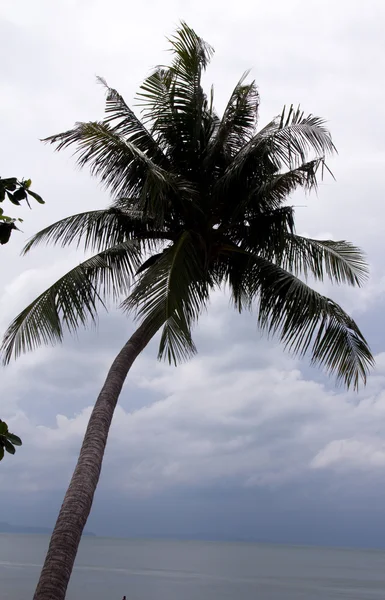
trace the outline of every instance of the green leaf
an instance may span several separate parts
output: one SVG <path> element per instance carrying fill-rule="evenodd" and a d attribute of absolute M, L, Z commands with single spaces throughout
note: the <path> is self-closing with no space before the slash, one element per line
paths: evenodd
<path fill-rule="evenodd" d="M 18 436 L 14 434 L 8 433 L 7 437 L 8 439 L 12 444 L 16 446 L 20 446 L 22 445 L 22 441 Z"/>
<path fill-rule="evenodd" d="M 12 193 L 7 191 L 7 195 L 9 200 L 15 205 L 19 206 L 20 204 L 20 202 L 14 196 Z"/>
<path fill-rule="evenodd" d="M 31 185 L 32 183 L 31 179 L 27 179 L 29 180 L 24 181 L 24 187 L 28 189 Z"/>
<path fill-rule="evenodd" d="M 7 244 L 9 240 L 12 232 L 12 230 L 16 229 L 15 225 L 12 219 L 10 219 L 6 217 L 2 217 L 1 219 L 0 226 L 0 244 L 2 245 Z"/>
<path fill-rule="evenodd" d="M 4 457 L 4 448 L 0 440 L 0 462 Z"/>
<path fill-rule="evenodd" d="M 4 442 L 5 450 L 9 453 L 13 455 L 14 455 L 16 451 L 15 448 L 12 443 L 5 439 Z"/>
<path fill-rule="evenodd" d="M 8 178 L 6 179 L 0 179 L 0 185 L 4 187 L 8 190 L 10 191 L 14 191 L 16 189 L 17 185 L 17 179 L 15 178 Z"/>
<path fill-rule="evenodd" d="M 26 198 L 26 191 L 22 188 L 18 188 L 13 194 L 14 201 L 15 200 L 20 201 Z"/>
<path fill-rule="evenodd" d="M 0 421 L 0 435 L 6 435 L 8 432 L 8 428 L 7 424 L 3 421 Z"/>
<path fill-rule="evenodd" d="M 32 196 L 37 202 L 41 204 L 45 204 L 45 201 L 42 199 L 40 195 L 34 192 L 29 189 L 27 191 L 28 195 Z"/>

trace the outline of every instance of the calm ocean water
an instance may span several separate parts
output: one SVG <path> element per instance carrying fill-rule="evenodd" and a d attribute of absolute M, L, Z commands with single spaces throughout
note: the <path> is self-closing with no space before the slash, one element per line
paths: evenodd
<path fill-rule="evenodd" d="M 78 557 L 77 563 L 67 595 L 67 600 L 121 600 L 125 593 L 129 600 L 329 600 L 351 599 L 370 600 L 385 598 L 385 553 L 377 551 L 352 550 L 255 544 L 229 543 L 121 540 L 103 538 L 84 538 Z M 0 600 L 31 600 L 48 540 L 47 536 L 0 534 Z"/>

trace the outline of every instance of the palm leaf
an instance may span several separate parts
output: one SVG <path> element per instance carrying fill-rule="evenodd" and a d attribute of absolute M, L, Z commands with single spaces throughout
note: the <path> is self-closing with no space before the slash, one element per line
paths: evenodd
<path fill-rule="evenodd" d="M 69 146 L 76 144 L 75 153 L 78 157 L 77 162 L 81 168 L 88 164 L 92 175 L 98 176 L 105 185 L 111 192 L 119 197 L 131 197 L 140 199 L 137 210 L 142 211 L 145 218 L 155 218 L 158 224 L 163 224 L 165 214 L 170 207 L 171 200 L 182 202 L 182 198 L 187 196 L 190 202 L 195 191 L 190 184 L 181 178 L 158 166 L 143 152 L 133 144 L 116 133 L 107 123 L 80 123 L 72 130 L 49 137 L 45 141 L 56 145 L 56 150 L 61 150 Z"/>
<path fill-rule="evenodd" d="M 163 327 L 159 349 L 159 358 L 166 357 L 169 362 L 177 363 L 193 355 L 196 351 L 191 335 L 191 328 L 198 318 L 208 300 L 209 293 L 208 280 L 203 274 L 203 265 L 197 249 L 197 242 L 189 231 L 185 231 L 175 243 L 164 251 L 155 263 L 149 266 L 128 298 L 123 303 L 123 308 L 127 311 L 135 311 L 138 319 L 147 322 L 154 333 Z"/>
<path fill-rule="evenodd" d="M 163 253 L 164 252 L 160 253 L 153 254 L 141 264 L 139 268 L 137 269 L 136 274 L 138 275 L 146 270 L 151 266 L 155 264 L 159 259 L 162 255 Z"/>
<path fill-rule="evenodd" d="M 312 115 L 305 117 L 301 114 L 294 113 L 288 122 L 282 123 L 282 117 L 277 118 L 254 136 L 239 152 L 218 181 L 217 186 L 219 195 L 225 189 L 229 188 L 231 184 L 238 185 L 246 176 L 250 179 L 256 176 L 256 184 L 261 184 L 267 176 L 269 178 L 274 175 L 278 175 L 281 170 L 286 169 L 296 171 L 305 165 L 313 162 L 315 166 L 319 161 L 325 169 L 324 156 L 333 154 L 336 150 L 331 138 L 330 132 L 325 128 L 323 119 Z M 268 164 L 272 167 L 267 170 Z M 311 154 L 315 155 L 309 160 Z"/>
<path fill-rule="evenodd" d="M 306 279 L 310 276 L 320 281 L 324 281 L 325 277 L 334 283 L 340 284 L 345 283 L 354 286 L 361 287 L 367 279 L 369 273 L 367 263 L 364 255 L 360 249 L 349 242 L 328 240 L 318 240 L 297 235 L 294 231 L 294 212 L 292 207 L 286 206 L 269 212 L 265 212 L 253 218 L 249 218 L 248 223 L 239 225 L 229 230 L 228 237 L 249 253 L 256 254 L 297 275 L 303 275 Z"/>
<path fill-rule="evenodd" d="M 174 58 L 173 66 L 176 66 L 179 72 L 184 73 L 187 80 L 193 81 L 193 80 L 198 69 L 205 70 L 207 67 L 214 52 L 213 48 L 208 44 L 189 27 L 186 22 L 182 21 L 180 25 L 173 36 L 169 40 Z"/>
<path fill-rule="evenodd" d="M 219 152 L 230 158 L 236 155 L 254 134 L 258 115 L 259 99 L 259 95 L 254 81 L 247 85 L 243 83 L 250 72 L 247 71 L 238 82 L 231 95 L 215 135 L 212 141 L 212 146 L 208 155 L 207 161 L 212 161 L 213 157 Z"/>
<path fill-rule="evenodd" d="M 251 310 L 253 305 L 254 298 L 250 291 L 250 270 L 252 262 L 252 258 L 249 252 L 241 248 L 236 244 L 230 241 L 222 246 L 219 253 L 219 259 L 217 263 L 213 265 L 214 276 L 219 287 L 228 286 L 230 293 L 230 297 L 236 309 L 241 313 L 245 310 Z"/>
<path fill-rule="evenodd" d="M 159 192 L 169 191 L 171 186 L 169 173 L 159 167 L 143 152 L 134 144 L 127 141 L 107 124 L 98 122 L 91 122 L 87 123 L 79 123 L 71 130 L 47 138 L 43 141 L 56 145 L 58 151 L 75 144 L 78 165 L 82 168 L 88 164 L 92 175 L 100 177 L 101 181 L 109 188 L 114 195 L 124 197 L 139 197 L 145 181 L 151 179 Z"/>
<path fill-rule="evenodd" d="M 258 322 L 261 328 L 278 335 L 285 347 L 295 354 L 303 355 L 311 348 L 312 363 L 322 365 L 329 374 L 335 374 L 338 382 L 342 382 L 348 387 L 358 388 L 360 380 L 365 383 L 369 369 L 373 366 L 374 360 L 366 341 L 353 319 L 336 303 L 312 289 L 292 274 L 260 257 L 251 257 L 247 288 L 250 295 L 258 299 Z"/>
<path fill-rule="evenodd" d="M 280 266 L 298 275 L 311 276 L 318 280 L 323 281 L 326 275 L 330 281 L 339 284 L 346 283 L 353 286 L 361 287 L 367 279 L 369 274 L 368 267 L 364 255 L 360 249 L 347 241 L 319 240 L 299 236 L 293 233 L 287 233 L 283 252 L 278 251 L 274 257 Z"/>
<path fill-rule="evenodd" d="M 321 178 L 322 180 L 323 170 L 326 165 L 323 157 L 306 162 L 295 168 L 288 171 L 267 177 L 262 181 L 257 183 L 256 187 L 251 192 L 250 197 L 251 201 L 271 207 L 278 207 L 292 194 L 300 187 L 309 193 L 314 190 L 317 190 L 318 184 L 317 174 L 321 168 Z"/>
<path fill-rule="evenodd" d="M 178 165 L 179 171 L 185 176 L 189 175 L 191 171 L 197 168 L 196 163 L 203 150 L 202 138 L 207 139 L 207 114 L 209 110 L 207 100 L 201 86 L 201 76 L 209 61 L 213 51 L 186 23 L 182 22 L 175 35 L 169 40 L 174 59 L 170 67 L 159 67 L 145 80 L 137 97 L 142 108 L 145 122 L 151 122 L 151 132 L 161 145 L 167 149 L 167 154 L 174 166 Z"/>
<path fill-rule="evenodd" d="M 105 123 L 112 125 L 113 131 L 134 145 L 160 166 L 167 166 L 167 161 L 166 157 L 158 143 L 145 126 L 126 103 L 121 95 L 114 89 L 108 86 L 106 82 L 103 78 L 98 77 L 98 81 L 107 89 L 106 107 L 105 111 L 107 116 L 104 120 Z"/>
<path fill-rule="evenodd" d="M 249 221 L 253 220 L 257 222 L 263 215 L 272 216 L 276 210 L 278 215 L 282 208 L 287 209 L 283 205 L 297 188 L 301 188 L 310 193 L 312 190 L 316 190 L 318 185 L 317 176 L 321 168 L 321 178 L 324 165 L 324 158 L 307 162 L 292 170 L 276 174 L 273 169 L 269 174 L 262 164 L 260 169 L 257 162 L 256 167 L 247 180 L 234 181 L 225 196 L 226 203 L 223 199 L 223 194 L 217 197 L 222 204 L 221 209 L 222 215 L 226 215 L 227 228 L 236 227 L 238 222 L 243 223 L 246 217 Z M 235 193 L 237 197 L 237 202 L 233 202 Z M 260 226 L 259 231 L 263 233 Z M 266 236 L 262 236 L 265 241 Z"/>
<path fill-rule="evenodd" d="M 138 101 L 138 106 L 142 108 L 143 122 L 152 124 L 151 131 L 157 135 L 161 129 L 157 123 L 158 121 L 162 122 L 166 122 L 166 116 L 170 120 L 173 126 L 174 115 L 175 111 L 173 110 L 170 93 L 172 82 L 172 77 L 169 69 L 158 67 L 144 80 L 136 97 Z"/>
<path fill-rule="evenodd" d="M 152 225 L 152 221 L 144 220 L 140 212 L 132 210 L 125 210 L 115 207 L 104 210 L 92 211 L 76 214 L 61 220 L 45 228 L 33 236 L 24 248 L 23 253 L 25 254 L 40 243 L 59 245 L 65 247 L 75 242 L 78 248 L 82 241 L 84 249 L 100 252 L 111 246 L 116 246 L 126 241 L 135 239 L 146 250 L 152 249 L 165 240 L 170 239 L 171 234 L 161 230 L 156 230 Z M 119 199 L 120 205 L 129 204 L 133 201 L 126 199 Z"/>
<path fill-rule="evenodd" d="M 324 120 L 311 114 L 305 117 L 299 108 L 295 111 L 291 107 L 285 122 L 285 106 L 281 116 L 275 119 L 257 134 L 256 141 L 262 141 L 262 147 L 265 143 L 270 151 L 271 156 L 274 156 L 276 163 L 279 168 L 284 167 L 291 169 L 295 168 L 305 162 L 309 153 L 313 152 L 318 157 L 323 157 L 327 155 L 332 155 L 337 151 L 331 139 L 330 132 L 326 129 Z"/>
<path fill-rule="evenodd" d="M 109 249 L 88 259 L 68 272 L 24 309 L 10 325 L 5 335 L 2 345 L 3 362 L 8 363 L 13 355 L 16 357 L 43 344 L 53 344 L 61 341 L 65 329 L 73 333 L 81 326 L 85 327 L 89 320 L 96 324 L 98 303 L 105 307 L 105 299 L 111 296 L 116 300 L 129 292 L 131 281 L 140 263 L 140 253 L 135 242 L 127 241 L 120 245 Z"/>
<path fill-rule="evenodd" d="M 140 86 L 140 91 L 137 95 L 138 104 L 141 108 L 143 116 L 143 122 L 149 125 L 152 134 L 164 151 L 174 168 L 177 166 L 182 140 L 179 130 L 178 115 L 173 100 L 173 87 L 172 76 L 170 70 L 158 67 Z"/>
<path fill-rule="evenodd" d="M 186 138 L 188 154 L 194 159 L 198 151 L 202 150 L 200 146 L 203 110 L 206 104 L 206 99 L 201 84 L 201 77 L 208 64 L 214 50 L 183 21 L 173 37 L 169 40 L 174 57 L 170 70 L 173 77 L 173 104 L 177 111 L 180 131 Z"/>

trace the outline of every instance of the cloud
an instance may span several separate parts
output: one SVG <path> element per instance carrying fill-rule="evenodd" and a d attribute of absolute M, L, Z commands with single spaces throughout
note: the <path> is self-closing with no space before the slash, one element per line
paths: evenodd
<path fill-rule="evenodd" d="M 328 443 L 314 458 L 311 464 L 314 468 L 329 468 L 327 467 L 366 469 L 376 467 L 383 469 L 385 465 L 385 443 L 380 440 L 375 444 L 370 441 L 367 442 L 353 439 L 339 439 Z"/>

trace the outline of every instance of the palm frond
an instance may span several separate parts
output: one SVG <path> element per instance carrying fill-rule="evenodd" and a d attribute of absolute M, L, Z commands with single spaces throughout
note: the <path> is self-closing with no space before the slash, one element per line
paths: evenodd
<path fill-rule="evenodd" d="M 165 357 L 170 362 L 177 363 L 188 358 L 196 352 L 191 333 L 191 328 L 198 318 L 208 300 L 209 292 L 208 278 L 204 276 L 202 261 L 197 249 L 197 242 L 189 231 L 185 231 L 173 245 L 166 249 L 156 262 L 149 266 L 144 272 L 129 297 L 123 302 L 122 307 L 127 311 L 135 311 L 138 319 L 147 323 L 154 333 L 163 327 L 159 349 L 159 358 Z"/>
<path fill-rule="evenodd" d="M 307 162 L 292 170 L 280 173 L 262 171 L 262 175 L 258 171 L 250 176 L 255 182 L 246 180 L 236 181 L 226 195 L 227 201 L 223 202 L 223 196 L 218 196 L 222 203 L 221 212 L 225 219 L 228 228 L 234 227 L 239 222 L 243 223 L 245 216 L 249 221 L 253 220 L 258 226 L 258 220 L 265 217 L 269 218 L 276 211 L 280 211 L 292 193 L 298 188 L 302 188 L 308 193 L 318 188 L 317 174 L 321 169 L 321 178 L 325 159 L 321 158 Z M 235 193 L 237 197 L 237 202 L 233 202 Z"/>
<path fill-rule="evenodd" d="M 65 246 L 75 243 L 78 247 L 83 243 L 83 249 L 100 252 L 109 247 L 118 245 L 126 241 L 135 239 L 144 249 L 152 249 L 165 240 L 170 239 L 170 234 L 164 231 L 154 229 L 152 221 L 144 220 L 140 212 L 132 210 L 123 210 L 116 207 L 112 207 L 108 209 L 92 211 L 76 214 L 61 220 L 45 228 L 33 236 L 23 249 L 23 255 L 41 243 Z M 129 201 L 120 199 L 122 205 L 129 204 Z"/>
<path fill-rule="evenodd" d="M 265 143 L 269 149 L 269 153 L 274 159 L 278 167 L 292 169 L 297 167 L 306 162 L 309 153 L 313 153 L 319 158 L 336 153 L 336 149 L 334 145 L 329 131 L 326 129 L 324 120 L 311 114 L 307 116 L 299 109 L 295 110 L 291 107 L 286 118 L 284 106 L 281 116 L 275 119 L 266 127 L 259 132 L 256 137 L 256 141 L 261 141 L 263 146 Z"/>
<path fill-rule="evenodd" d="M 156 124 L 158 120 L 164 121 L 167 115 L 172 124 L 175 112 L 172 107 L 171 94 L 172 76 L 169 69 L 162 67 L 157 67 L 144 81 L 141 85 L 136 97 L 138 104 L 142 111 L 143 117 L 143 122 L 152 124 L 151 131 L 158 134 L 160 129 Z"/>
<path fill-rule="evenodd" d="M 227 244 L 223 244 L 219 252 L 219 260 L 213 267 L 214 274 L 218 287 L 229 287 L 230 298 L 235 308 L 241 313 L 246 310 L 252 310 L 253 303 L 255 299 L 250 292 L 250 270 L 253 263 L 252 257 L 248 251 L 241 248 L 235 243 L 229 240 Z"/>
<path fill-rule="evenodd" d="M 129 142 L 112 129 L 108 124 L 97 122 L 79 123 L 71 130 L 48 137 L 44 141 L 56 145 L 56 150 L 60 151 L 72 145 L 76 146 L 75 153 L 78 165 L 82 168 L 88 164 L 92 175 L 100 177 L 101 181 L 108 187 L 114 196 L 135 197 L 140 196 L 145 181 L 150 179 L 162 194 L 165 188 L 169 191 L 171 185 L 169 181 L 170 177 L 168 172 L 159 167 L 143 152 L 134 144 Z"/>
<path fill-rule="evenodd" d="M 344 283 L 360 287 L 364 284 L 368 277 L 369 271 L 365 256 L 359 248 L 347 241 L 319 240 L 297 235 L 294 230 L 294 212 L 292 207 L 284 206 L 269 212 L 264 212 L 257 216 L 248 219 L 248 223 L 242 223 L 232 227 L 226 233 L 228 238 L 242 249 L 252 254 L 256 254 L 297 275 L 303 275 L 306 279 L 310 276 L 322 282 L 326 277 L 332 282 L 338 284 Z"/>
<path fill-rule="evenodd" d="M 258 182 L 256 187 L 251 192 L 249 201 L 273 207 L 278 207 L 292 194 L 299 188 L 303 189 L 308 193 L 318 188 L 318 180 L 317 176 L 320 169 L 321 171 L 321 180 L 323 175 L 323 170 L 325 166 L 324 158 L 322 157 L 304 163 L 292 170 L 277 174 L 274 174 L 262 181 Z"/>
<path fill-rule="evenodd" d="M 259 103 L 259 96 L 257 88 L 254 81 L 246 85 L 244 82 L 249 73 L 247 70 L 241 78 L 234 89 L 232 93 L 216 132 L 215 138 L 213 136 L 211 147 L 207 159 L 209 162 L 218 152 L 230 158 L 236 155 L 240 150 L 251 138 L 254 134 L 257 122 Z"/>
<path fill-rule="evenodd" d="M 332 155 L 336 150 L 331 138 L 330 132 L 325 128 L 323 119 L 312 115 L 305 117 L 297 111 L 293 113 L 289 120 L 282 124 L 282 116 L 275 119 L 258 133 L 240 150 L 217 183 L 218 194 L 245 179 L 254 180 L 257 185 L 261 185 L 267 177 L 269 179 L 280 174 L 283 169 L 288 169 L 292 172 L 292 176 L 300 174 L 298 170 L 307 166 L 310 172 L 303 171 L 303 175 L 307 175 L 307 185 L 312 182 L 310 169 L 320 166 L 329 171 L 324 160 L 326 155 Z"/>
<path fill-rule="evenodd" d="M 169 40 L 174 58 L 170 67 L 159 67 L 145 80 L 137 97 L 142 108 L 145 122 L 150 122 L 152 134 L 164 148 L 173 165 L 177 165 L 181 173 L 186 176 L 196 169 L 196 163 L 205 148 L 203 141 L 207 138 L 208 120 L 211 128 L 213 120 L 210 116 L 209 106 L 201 85 L 201 76 L 207 65 L 212 54 L 212 49 L 186 23 L 182 22 L 175 35 Z"/>
<path fill-rule="evenodd" d="M 179 130 L 178 115 L 173 100 L 173 80 L 172 75 L 169 69 L 159 67 L 147 77 L 140 87 L 140 90 L 136 97 L 143 116 L 143 122 L 149 126 L 151 133 L 163 149 L 168 159 L 175 166 L 177 165 L 180 148 L 183 143 Z"/>
<path fill-rule="evenodd" d="M 167 166 L 168 161 L 159 144 L 129 106 L 125 102 L 123 97 L 114 89 L 109 86 L 103 78 L 98 77 L 98 81 L 107 89 L 106 106 L 105 112 L 107 116 L 103 121 L 112 126 L 112 131 L 133 144 L 150 158 L 158 165 L 163 167 Z"/>
<path fill-rule="evenodd" d="M 168 40 L 171 45 L 171 51 L 174 56 L 174 60 L 173 65 L 177 67 L 179 71 L 183 71 L 190 82 L 194 77 L 198 69 L 205 70 L 209 64 L 210 60 L 214 53 L 214 49 L 201 38 L 193 29 L 188 26 L 186 22 L 182 21 L 180 25 L 176 30 L 175 34 Z"/>
<path fill-rule="evenodd" d="M 139 197 L 140 202 L 136 209 L 142 211 L 145 217 L 154 218 L 158 225 L 162 223 L 167 209 L 171 210 L 171 200 L 179 201 L 187 195 L 190 201 L 195 192 L 189 182 L 165 169 L 158 166 L 143 152 L 133 144 L 119 135 L 106 123 L 92 122 L 94 123 L 80 123 L 73 129 L 63 133 L 49 137 L 45 141 L 55 145 L 58 151 L 73 145 L 77 146 L 74 154 L 78 156 L 77 162 L 81 168 L 89 164 L 92 175 L 98 176 L 107 188 L 115 195 L 119 197 Z"/>
<path fill-rule="evenodd" d="M 22 311 L 10 325 L 5 335 L 1 349 L 3 362 L 8 363 L 14 354 L 15 358 L 22 354 L 43 344 L 52 344 L 62 341 L 64 329 L 73 334 L 80 326 L 86 326 L 89 321 L 96 323 L 98 303 L 106 308 L 105 299 L 112 296 L 115 301 L 128 293 L 132 280 L 140 263 L 141 256 L 135 243 L 128 241 L 92 257 L 72 269 L 51 286 Z"/>
<path fill-rule="evenodd" d="M 214 89 L 211 85 L 209 97 L 205 96 L 204 99 L 202 114 L 202 129 L 201 133 L 202 147 L 202 156 L 209 152 L 209 149 L 212 144 L 212 140 L 215 139 L 216 134 L 220 125 L 220 119 L 215 110 L 214 105 Z"/>
<path fill-rule="evenodd" d="M 311 348 L 311 362 L 323 366 L 329 374 L 334 374 L 339 382 L 357 389 L 360 381 L 365 383 L 369 369 L 375 363 L 367 343 L 354 320 L 336 303 L 312 289 L 297 277 L 278 266 L 260 257 L 252 257 L 247 266 L 249 271 L 247 286 L 249 294 L 258 300 L 258 322 L 260 327 L 272 334 L 276 334 L 288 350 L 295 354 L 302 356 Z"/>
<path fill-rule="evenodd" d="M 281 267 L 292 272 L 297 275 L 311 276 L 318 280 L 323 281 L 326 277 L 331 281 L 338 284 L 346 283 L 353 286 L 361 287 L 368 278 L 369 272 L 365 256 L 359 248 L 346 241 L 320 240 L 299 236 L 293 233 L 287 233 L 283 253 L 278 248 L 274 258 Z"/>
<path fill-rule="evenodd" d="M 144 261 L 136 271 L 136 275 L 140 274 L 156 263 L 159 259 L 162 256 L 163 252 L 160 253 L 152 254 L 149 258 Z"/>

